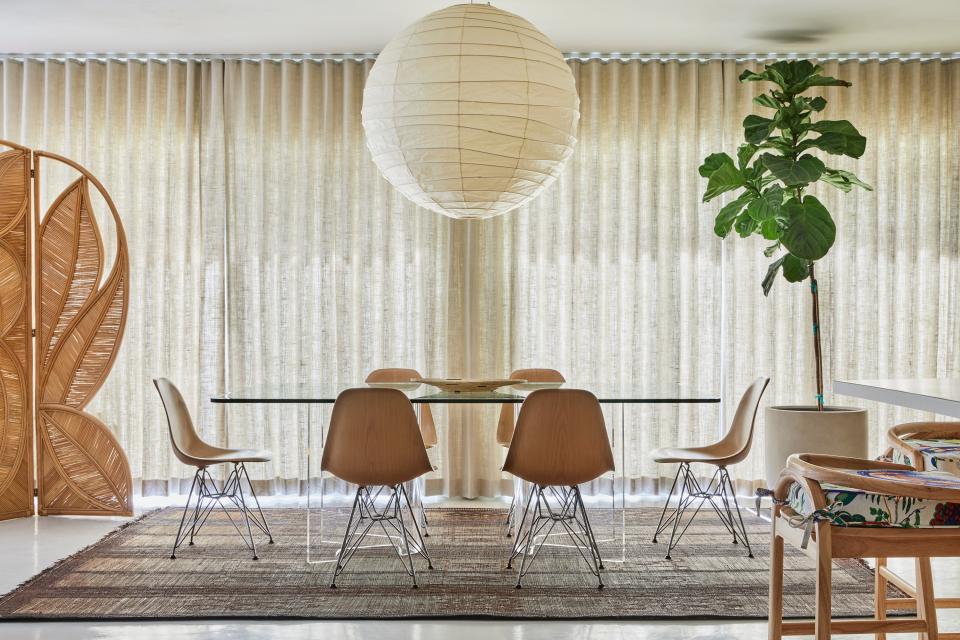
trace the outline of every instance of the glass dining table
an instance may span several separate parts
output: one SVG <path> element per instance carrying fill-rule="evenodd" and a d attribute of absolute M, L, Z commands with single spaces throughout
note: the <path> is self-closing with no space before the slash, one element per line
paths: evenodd
<path fill-rule="evenodd" d="M 415 383 L 351 384 L 302 384 L 267 386 L 229 391 L 209 398 L 213 403 L 227 405 L 267 405 L 286 404 L 307 406 L 306 435 L 306 504 L 307 516 L 306 539 L 306 561 L 310 564 L 333 562 L 336 557 L 336 546 L 341 544 L 336 532 L 323 530 L 325 505 L 322 474 L 320 478 L 319 500 L 314 501 L 312 488 L 314 448 L 317 434 L 320 452 L 326 439 L 326 420 L 314 416 L 314 407 L 333 404 L 341 392 L 349 388 L 377 386 L 399 389 L 408 397 L 419 415 L 422 405 L 513 405 L 515 420 L 525 398 L 535 390 L 543 388 L 573 388 L 589 390 L 597 397 L 604 411 L 616 466 L 609 483 L 610 494 L 593 502 L 610 514 L 608 532 L 597 540 L 613 551 L 612 557 L 605 556 L 605 561 L 622 562 L 626 560 L 627 458 L 626 435 L 626 410 L 630 405 L 662 405 L 719 404 L 721 399 L 716 395 L 686 392 L 678 387 L 639 391 L 623 385 L 568 383 L 560 385 L 553 383 L 515 385 L 488 392 L 444 392 L 432 387 Z M 519 499 L 514 501 L 518 519 L 523 501 Z M 318 533 L 313 533 L 312 520 L 318 523 Z"/>

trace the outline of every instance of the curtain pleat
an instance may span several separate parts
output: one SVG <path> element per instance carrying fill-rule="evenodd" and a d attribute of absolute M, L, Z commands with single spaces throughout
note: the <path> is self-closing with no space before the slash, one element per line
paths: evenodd
<path fill-rule="evenodd" d="M 308 479 L 307 428 L 315 429 L 309 476 L 318 478 L 319 428 L 330 409 L 294 405 L 215 407 L 208 398 L 220 392 L 301 384 L 358 384 L 376 366 L 416 367 L 427 376 L 500 376 L 519 367 L 557 367 L 574 384 L 610 386 L 638 394 L 722 395 L 723 404 L 608 407 L 604 411 L 631 491 L 658 491 L 673 471 L 648 460 L 653 447 L 707 443 L 721 434 L 743 389 L 759 374 L 773 378 L 763 405 L 811 403 L 814 395 L 809 292 L 780 280 L 766 298 L 759 287 L 767 266 L 762 239 L 715 238 L 712 220 L 722 203 L 701 204 L 704 182 L 696 170 L 703 157 L 715 151 L 735 152 L 759 85 L 738 83 L 738 73 L 760 61 L 569 61 L 582 99 L 579 143 L 560 180 L 532 204 L 489 221 L 453 221 L 412 206 L 381 179 L 365 147 L 360 117 L 363 83 L 373 61 L 293 60 L 0 60 L 1 137 L 75 158 L 101 179 L 115 200 L 127 231 L 132 265 L 131 300 L 126 336 L 113 372 L 91 407 L 119 436 L 143 493 L 177 492 L 189 471 L 171 456 L 162 410 L 149 379 L 164 374 L 182 387 L 203 436 L 220 444 L 270 448 L 275 459 L 253 470 L 259 488 L 276 493 L 302 492 Z M 956 61 L 827 61 L 827 72 L 854 82 L 852 89 L 826 88 L 829 118 L 849 118 L 868 139 L 867 153 L 858 161 L 829 157 L 827 164 L 854 171 L 876 189 L 844 195 L 826 185 L 813 188 L 838 221 L 837 244 L 819 266 L 828 402 L 869 407 L 874 452 L 887 426 L 921 417 L 919 413 L 832 395 L 829 385 L 838 378 L 960 376 L 960 66 Z M 430 453 L 439 470 L 427 481 L 430 492 L 473 497 L 510 490 L 494 435 L 497 407 L 439 407 L 435 412 L 442 444 Z M 762 413 L 752 456 L 733 470 L 742 490 L 751 490 L 762 475 Z M 66 171 L 44 173 L 47 203 L 67 184 Z M 95 202 L 110 250 L 110 220 Z"/>

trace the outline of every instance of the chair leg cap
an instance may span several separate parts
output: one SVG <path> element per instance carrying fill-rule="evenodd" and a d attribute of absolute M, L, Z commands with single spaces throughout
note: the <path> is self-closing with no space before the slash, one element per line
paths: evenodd
<path fill-rule="evenodd" d="M 522 587 L 522 585 L 518 584 L 514 587 L 517 589 L 521 589 Z"/>
<path fill-rule="evenodd" d="M 176 555 L 171 555 L 170 558 L 171 560 L 175 560 L 176 559 Z"/>
<path fill-rule="evenodd" d="M 271 538 L 270 537 L 268 544 L 275 544 L 274 540 Z"/>

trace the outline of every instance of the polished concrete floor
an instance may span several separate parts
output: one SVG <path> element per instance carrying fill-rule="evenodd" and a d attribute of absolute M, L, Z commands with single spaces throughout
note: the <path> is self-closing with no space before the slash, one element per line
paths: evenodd
<path fill-rule="evenodd" d="M 649 622 L 542 622 L 446 621 L 383 621 L 279 622 L 220 621 L 216 622 L 112 623 L 0 623 L 0 640 L 77 640 L 119 638 L 142 640 L 245 639 L 279 638 L 295 640 L 321 637 L 325 640 L 353 640 L 369 638 L 380 640 L 490 640 L 499 638 L 517 640 L 758 640 L 767 637 L 766 624 L 761 622 Z M 126 520 L 117 518 L 52 517 L 14 520 L 0 523 L 0 591 L 4 593 L 56 561 L 86 547 Z M 939 595 L 950 596 L 960 594 L 960 562 L 943 560 L 935 562 L 934 569 Z M 960 630 L 960 616 L 944 611 L 940 616 L 942 630 Z M 168 504 L 164 501 L 140 501 L 138 508 L 147 509 Z M 470 505 L 484 506 L 471 500 Z"/>

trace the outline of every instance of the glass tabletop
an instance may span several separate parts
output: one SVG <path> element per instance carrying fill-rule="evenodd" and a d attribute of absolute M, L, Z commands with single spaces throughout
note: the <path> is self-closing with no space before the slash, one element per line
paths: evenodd
<path fill-rule="evenodd" d="M 350 384 L 297 384 L 255 387 L 224 392 L 210 398 L 215 403 L 271 404 L 275 403 L 332 404 L 341 392 L 350 388 L 386 387 L 399 389 L 414 403 L 454 403 L 513 404 L 522 403 L 526 396 L 539 388 L 566 388 L 585 389 L 592 392 L 603 403 L 683 404 L 688 403 L 720 403 L 720 398 L 714 394 L 691 392 L 679 386 L 649 389 L 632 389 L 623 385 L 603 384 L 585 384 L 568 382 L 561 385 L 552 384 L 548 385 L 525 384 L 503 387 L 496 391 L 482 392 L 444 392 L 432 386 L 409 383 L 393 385 L 380 384 L 372 385 L 364 383 Z"/>

